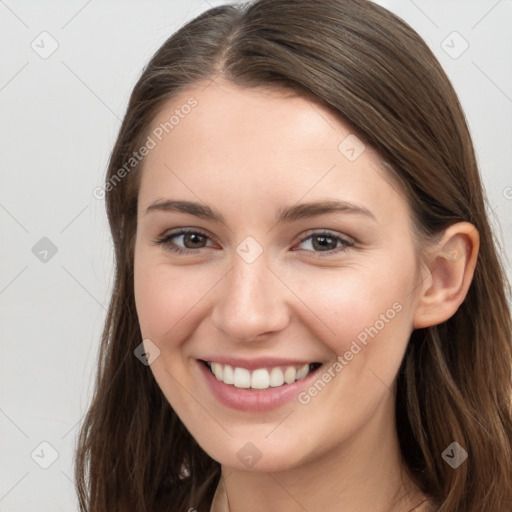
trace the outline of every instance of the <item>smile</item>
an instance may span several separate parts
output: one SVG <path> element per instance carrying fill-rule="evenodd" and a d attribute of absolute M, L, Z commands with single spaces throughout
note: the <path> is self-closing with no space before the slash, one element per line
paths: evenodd
<path fill-rule="evenodd" d="M 230 365 L 216 362 L 206 361 L 206 364 L 212 373 L 217 379 L 225 384 L 234 386 L 235 388 L 261 390 L 289 385 L 294 382 L 305 378 L 311 372 L 319 367 L 321 363 L 309 363 L 302 365 L 277 366 L 270 368 L 259 368 L 251 370 L 241 367 L 234 367 Z"/>
<path fill-rule="evenodd" d="M 304 390 L 321 370 L 323 363 L 317 362 L 308 363 L 307 360 L 293 360 L 269 357 L 246 359 L 234 357 L 219 357 L 211 356 L 196 360 L 196 367 L 213 396 L 218 402 L 230 408 L 250 413 L 271 411 L 295 400 L 300 392 Z"/>

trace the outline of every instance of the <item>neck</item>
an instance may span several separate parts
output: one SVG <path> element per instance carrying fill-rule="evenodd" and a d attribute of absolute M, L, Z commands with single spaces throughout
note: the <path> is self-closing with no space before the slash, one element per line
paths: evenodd
<path fill-rule="evenodd" d="M 221 479 L 210 512 L 258 512 L 264 509 L 268 512 L 318 510 L 325 512 L 339 512 L 341 505 L 344 512 L 399 512 L 420 511 L 414 508 L 426 499 L 411 479 L 401 457 L 394 421 L 394 407 L 382 403 L 380 408 L 367 424 L 340 445 L 314 457 L 300 466 L 276 472 L 243 471 L 223 466 Z M 395 399 L 390 392 L 389 400 Z"/>

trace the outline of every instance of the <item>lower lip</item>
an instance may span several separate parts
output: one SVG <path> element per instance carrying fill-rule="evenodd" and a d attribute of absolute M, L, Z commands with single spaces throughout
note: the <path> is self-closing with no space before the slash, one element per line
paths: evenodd
<path fill-rule="evenodd" d="M 276 408 L 294 399 L 308 384 L 312 377 L 321 367 L 318 368 L 311 372 L 304 378 L 289 384 L 274 388 L 270 387 L 264 390 L 254 390 L 243 388 L 236 388 L 235 386 L 226 384 L 216 378 L 207 366 L 203 362 L 198 361 L 200 369 L 213 395 L 223 404 L 231 408 L 243 411 L 258 412 L 268 411 Z"/>

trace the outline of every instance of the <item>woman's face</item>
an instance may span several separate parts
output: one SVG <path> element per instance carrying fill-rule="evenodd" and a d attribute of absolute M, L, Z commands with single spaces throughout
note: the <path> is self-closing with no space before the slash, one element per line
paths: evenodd
<path fill-rule="evenodd" d="M 352 445 L 364 433 L 375 441 L 394 428 L 394 381 L 414 324 L 418 277 L 408 204 L 379 165 L 379 156 L 355 137 L 349 127 L 320 105 L 284 92 L 238 88 L 225 82 L 214 82 L 182 92 L 162 109 L 153 124 L 140 185 L 135 260 L 135 296 L 141 331 L 152 362 L 150 367 L 164 395 L 198 443 L 216 460 L 233 468 L 269 471 L 291 468 Z"/>

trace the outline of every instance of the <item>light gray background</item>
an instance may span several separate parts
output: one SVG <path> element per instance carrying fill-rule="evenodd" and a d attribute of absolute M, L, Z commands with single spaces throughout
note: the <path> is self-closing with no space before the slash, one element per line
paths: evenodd
<path fill-rule="evenodd" d="M 0 74 L 0 101 L 2 117 L 0 138 L 2 161 L 0 188 L 0 338 L 1 342 L 0 377 L 0 512 L 78 511 L 73 484 L 72 460 L 77 428 L 91 395 L 98 344 L 112 283 L 112 252 L 103 203 L 92 195 L 93 189 L 102 183 L 108 159 L 130 92 L 143 66 L 166 38 L 187 20 L 219 2 L 163 0 L 141 1 L 74 0 L 70 1 L 0 0 L 0 38 L 3 50 Z M 379 0 L 381 4 L 400 15 L 422 35 L 439 58 L 459 94 L 471 128 L 497 232 L 507 254 L 512 253 L 512 30 L 512 0 Z M 48 249 L 47 237 L 58 250 L 54 255 Z M 59 47 L 48 57 L 53 44 Z"/>

